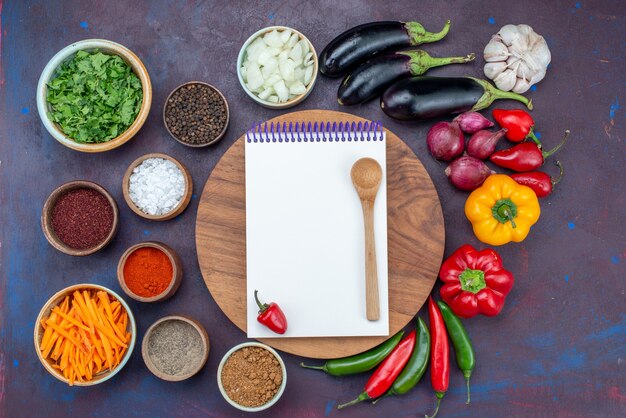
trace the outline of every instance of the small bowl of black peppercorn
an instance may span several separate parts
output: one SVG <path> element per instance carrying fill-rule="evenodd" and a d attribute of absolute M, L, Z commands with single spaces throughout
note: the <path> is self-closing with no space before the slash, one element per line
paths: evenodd
<path fill-rule="evenodd" d="M 192 147 L 204 147 L 216 143 L 225 135 L 229 122 L 229 108 L 225 97 L 219 90 L 210 84 L 198 81 L 192 81 L 183 84 L 174 89 L 167 98 L 163 111 L 163 118 L 166 129 L 174 139 L 184 145 Z"/>

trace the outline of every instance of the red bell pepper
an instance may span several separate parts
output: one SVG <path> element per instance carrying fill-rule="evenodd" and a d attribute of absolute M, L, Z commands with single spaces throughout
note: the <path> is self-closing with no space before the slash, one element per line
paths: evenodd
<path fill-rule="evenodd" d="M 506 138 L 513 142 L 520 142 L 528 138 L 532 139 L 538 146 L 542 146 L 539 140 L 536 136 L 533 131 L 535 123 L 531 115 L 526 111 L 519 109 L 508 110 L 502 109 L 494 109 L 492 114 L 497 123 L 503 128 L 507 129 Z"/>
<path fill-rule="evenodd" d="M 554 185 L 556 185 L 561 179 L 563 175 L 563 168 L 560 162 L 556 160 L 556 164 L 559 168 L 559 174 L 558 178 L 554 179 L 544 172 L 538 171 L 523 173 L 515 173 L 510 176 L 512 178 L 518 183 L 529 187 L 534 191 L 538 198 L 546 197 L 552 193 Z"/>
<path fill-rule="evenodd" d="M 378 367 L 366 384 L 365 389 L 357 398 L 349 402 L 339 405 L 338 409 L 353 405 L 360 402 L 377 398 L 385 394 L 390 387 L 401 372 L 408 361 L 413 351 L 416 341 L 416 332 L 414 329 L 410 334 L 405 337 L 394 349 L 389 355 Z"/>
<path fill-rule="evenodd" d="M 566 129 L 564 137 L 560 143 L 556 147 L 549 151 L 543 151 L 537 144 L 530 142 L 524 142 L 516 145 L 508 149 L 494 152 L 490 157 L 490 161 L 499 166 L 518 172 L 526 172 L 534 170 L 542 166 L 546 158 L 557 152 L 565 143 L 569 136 L 570 131 Z"/>
<path fill-rule="evenodd" d="M 258 291 L 255 289 L 254 295 L 256 302 L 260 309 L 257 317 L 257 321 L 276 333 L 283 334 L 287 331 L 287 320 L 282 310 L 276 303 L 272 302 L 269 304 L 261 303 L 258 298 Z"/>
<path fill-rule="evenodd" d="M 431 338 L 432 343 L 430 365 L 431 363 L 431 384 L 436 396 L 437 400 L 435 412 L 432 416 L 426 416 L 426 418 L 435 418 L 438 412 L 443 397 L 448 389 L 449 385 L 450 364 L 449 359 L 449 343 L 444 320 L 440 310 L 433 300 L 429 295 L 428 303 Z"/>
<path fill-rule="evenodd" d="M 478 252 L 471 245 L 465 244 L 456 250 L 450 257 L 445 260 L 440 269 L 439 276 L 444 283 L 440 290 L 441 297 L 459 317 L 470 318 L 480 313 L 487 316 L 495 316 L 502 310 L 506 298 L 514 283 L 514 278 L 512 274 L 503 268 L 501 258 L 495 250 L 488 248 Z"/>

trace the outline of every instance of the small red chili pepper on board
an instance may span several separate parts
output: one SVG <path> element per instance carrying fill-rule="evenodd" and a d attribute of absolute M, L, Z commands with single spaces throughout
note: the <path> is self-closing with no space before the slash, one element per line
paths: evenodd
<path fill-rule="evenodd" d="M 377 398 L 385 394 L 401 372 L 408 361 L 413 351 L 416 341 L 416 332 L 414 329 L 410 334 L 405 337 L 394 349 L 389 355 L 378 367 L 366 384 L 364 391 L 355 399 L 349 402 L 339 405 L 338 409 L 353 405 L 360 402 Z"/>
<path fill-rule="evenodd" d="M 490 161 L 499 166 L 518 172 L 526 172 L 534 170 L 542 166 L 546 158 L 557 152 L 564 144 L 568 139 L 570 131 L 566 129 L 564 137 L 560 143 L 556 147 L 549 151 L 544 151 L 534 143 L 530 142 L 524 142 L 516 145 L 511 148 L 505 150 L 497 151 L 490 156 Z"/>
<path fill-rule="evenodd" d="M 441 401 L 449 387 L 449 376 L 450 372 L 449 355 L 449 343 L 444 321 L 441 313 L 438 307 L 434 302 L 431 295 L 429 298 L 428 303 L 431 340 L 431 384 L 437 399 L 436 409 L 433 415 L 426 418 L 433 418 L 437 415 Z"/>
<path fill-rule="evenodd" d="M 535 123 L 531 115 L 526 111 L 519 109 L 508 110 L 500 109 L 494 109 L 492 114 L 497 123 L 503 128 L 507 129 L 506 138 L 513 142 L 520 142 L 528 138 L 532 139 L 538 146 L 542 146 L 539 140 L 536 136 L 533 131 Z"/>
<path fill-rule="evenodd" d="M 543 172 L 537 171 L 522 173 L 516 173 L 509 176 L 512 178 L 519 184 L 530 187 L 534 191 L 538 198 L 546 197 L 552 193 L 554 185 L 556 185 L 561 179 L 563 175 L 563 168 L 560 162 L 557 160 L 555 164 L 559 167 L 559 176 L 555 179 Z"/>
<path fill-rule="evenodd" d="M 256 302 L 260 309 L 257 318 L 258 322 L 266 326 L 275 333 L 284 334 L 287 329 L 287 321 L 283 312 L 277 304 L 273 302 L 266 304 L 260 302 L 258 298 L 258 291 L 255 289 L 254 295 Z"/>

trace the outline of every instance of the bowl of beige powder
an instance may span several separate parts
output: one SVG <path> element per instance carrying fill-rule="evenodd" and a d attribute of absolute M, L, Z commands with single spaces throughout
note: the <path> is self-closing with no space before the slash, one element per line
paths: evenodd
<path fill-rule="evenodd" d="M 256 342 L 247 342 L 235 346 L 226 353 L 220 362 L 217 373 L 217 380 L 219 389 L 226 401 L 237 409 L 248 412 L 258 412 L 270 408 L 280 399 L 286 386 L 287 376 L 285 364 L 276 351 L 267 345 Z"/>
<path fill-rule="evenodd" d="M 147 331 L 142 342 L 142 357 L 148 369 L 159 378 L 169 381 L 179 381 L 187 379 L 199 372 L 207 361 L 209 353 L 209 339 L 205 329 L 200 323 L 190 318 L 179 315 L 175 315 L 162 318 L 156 321 Z"/>

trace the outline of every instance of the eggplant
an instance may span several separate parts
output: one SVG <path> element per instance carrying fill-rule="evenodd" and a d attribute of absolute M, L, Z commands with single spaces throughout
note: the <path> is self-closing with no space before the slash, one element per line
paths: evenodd
<path fill-rule="evenodd" d="M 517 100 L 525 104 L 530 111 L 533 107 L 532 101 L 519 94 L 500 90 L 485 80 L 469 77 L 448 78 L 442 77 L 421 76 L 402 80 L 392 85 L 386 90 L 381 98 L 380 106 L 387 115 L 395 119 L 404 120 L 411 120 L 432 118 L 450 114 L 481 110 L 491 105 L 494 100 L 501 99 L 510 99 Z"/>
<path fill-rule="evenodd" d="M 427 32 L 419 22 L 407 22 L 389 21 L 373 22 L 357 26 L 344 32 L 331 41 L 322 51 L 319 58 L 319 64 L 320 72 L 329 77 L 338 77 L 343 76 L 356 65 L 383 51 L 404 48 L 437 41 L 445 37 L 449 30 L 450 24 L 449 19 L 442 30 L 438 33 Z"/>
<path fill-rule="evenodd" d="M 430 68 L 456 63 L 466 63 L 474 60 L 476 54 L 472 53 L 464 57 L 451 57 L 443 58 L 431 57 L 426 51 L 420 50 L 401 51 L 390 54 L 376 56 L 358 67 L 350 74 L 345 77 L 339 88 L 337 95 L 339 104 L 346 105 L 353 105 L 362 103 L 381 95 L 391 84 L 401 79 L 424 74 Z"/>

